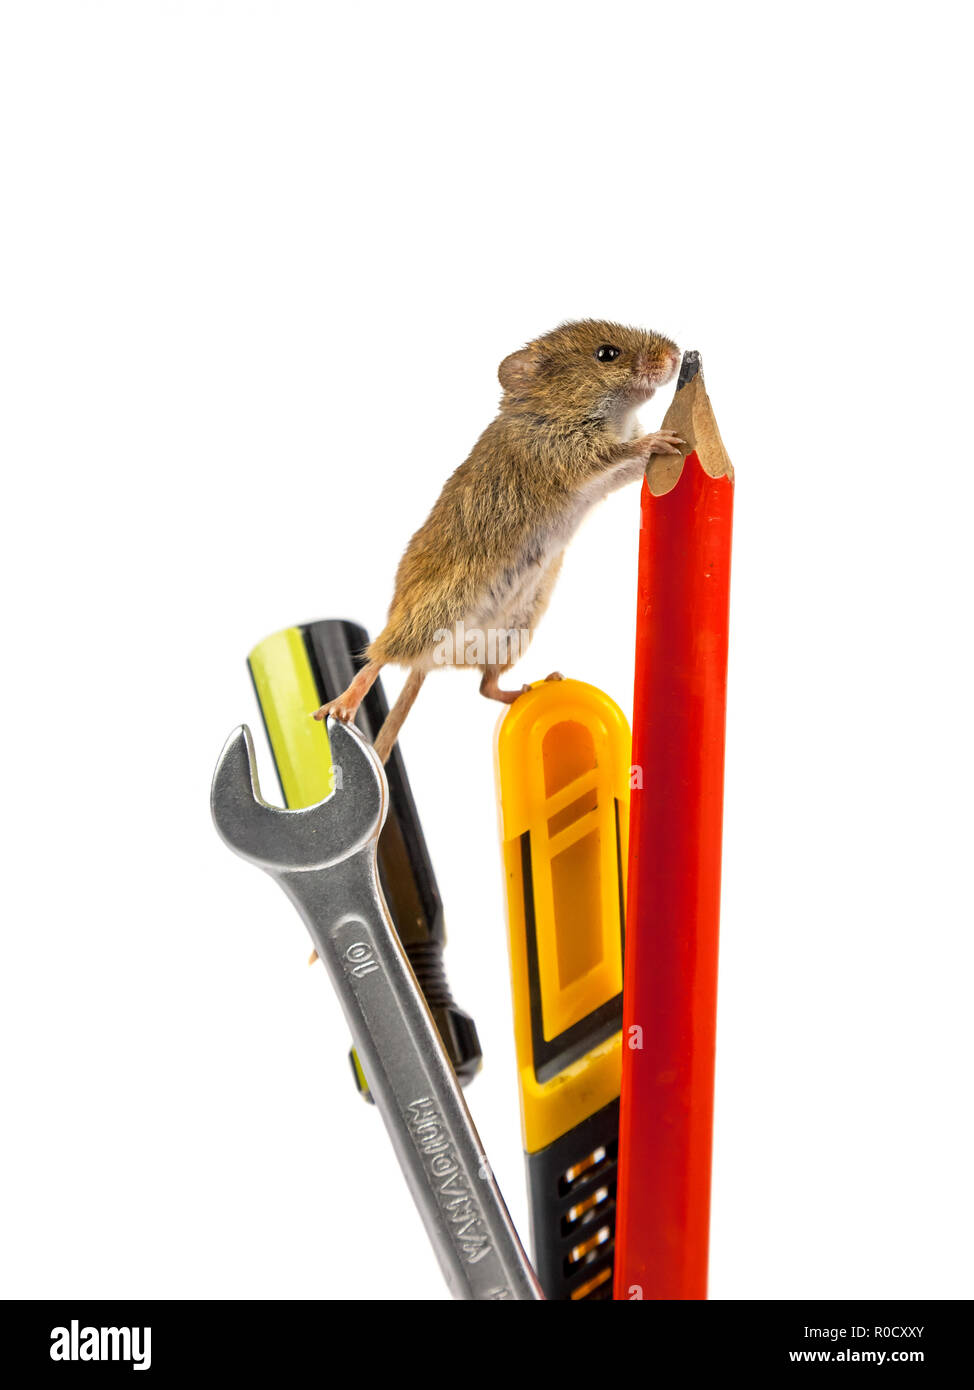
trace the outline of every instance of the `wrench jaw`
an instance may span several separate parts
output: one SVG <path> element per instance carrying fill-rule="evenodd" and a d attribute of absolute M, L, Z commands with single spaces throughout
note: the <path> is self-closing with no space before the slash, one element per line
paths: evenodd
<path fill-rule="evenodd" d="M 261 795 L 252 736 L 247 725 L 240 725 L 228 739 L 216 767 L 211 790 L 211 810 L 216 829 L 226 844 L 238 855 L 272 873 L 304 872 L 332 867 L 377 841 L 387 813 L 388 793 L 384 770 L 377 756 L 358 731 L 331 718 L 327 724 L 336 784 L 328 797 L 317 805 L 299 810 L 286 810 L 268 804 Z"/>

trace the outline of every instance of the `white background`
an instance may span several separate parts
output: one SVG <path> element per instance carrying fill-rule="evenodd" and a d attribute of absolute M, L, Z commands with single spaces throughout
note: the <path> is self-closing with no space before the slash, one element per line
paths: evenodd
<path fill-rule="evenodd" d="M 344 614 L 379 629 L 400 550 L 497 406 L 499 359 L 566 317 L 632 320 L 701 350 L 724 439 L 737 467 L 711 1285 L 714 1298 L 971 1296 L 970 590 L 971 562 L 969 52 L 961 4 L 336 4 L 228 3 L 5 5 L 0 38 L 2 253 L 4 832 L 2 1286 L 5 1295 L 443 1298 L 446 1291 L 376 1115 L 352 1091 L 344 1024 L 322 968 L 306 969 L 307 934 L 277 886 L 224 850 L 210 826 L 207 784 L 226 734 L 257 715 L 244 660 L 256 640 L 293 622 Z M 517 1224 L 527 1230 L 490 747 L 498 708 L 478 698 L 475 674 L 431 677 L 402 741 L 446 906 L 453 991 L 478 1022 L 487 1064 L 467 1095 Z M 638 490 L 610 498 L 579 534 L 520 679 L 560 669 L 603 686 L 631 711 Z"/>

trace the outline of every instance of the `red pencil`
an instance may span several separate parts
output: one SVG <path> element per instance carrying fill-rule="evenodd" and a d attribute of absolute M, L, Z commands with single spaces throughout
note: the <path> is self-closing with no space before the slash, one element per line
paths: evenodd
<path fill-rule="evenodd" d="M 703 1299 L 707 1289 L 730 562 L 734 474 L 722 444 L 704 386 L 698 354 L 687 353 L 664 428 L 676 430 L 693 447 L 686 459 L 656 457 L 650 461 L 642 497 L 633 743 L 634 785 L 631 795 L 615 1293 L 616 1299 Z"/>

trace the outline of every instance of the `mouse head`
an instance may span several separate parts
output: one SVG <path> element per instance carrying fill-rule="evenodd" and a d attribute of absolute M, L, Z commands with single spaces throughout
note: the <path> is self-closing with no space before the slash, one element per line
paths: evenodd
<path fill-rule="evenodd" d="M 616 410 L 636 408 L 652 396 L 656 388 L 674 378 L 681 357 L 675 343 L 658 334 L 604 321 L 585 320 L 563 324 L 503 360 L 497 373 L 505 392 L 503 406 L 522 407 L 554 415 L 608 416 Z"/>

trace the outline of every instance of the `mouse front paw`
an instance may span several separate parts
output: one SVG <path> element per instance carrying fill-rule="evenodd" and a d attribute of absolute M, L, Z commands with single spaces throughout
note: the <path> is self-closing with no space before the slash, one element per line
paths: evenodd
<path fill-rule="evenodd" d="M 686 441 L 673 431 L 666 430 L 644 436 L 639 442 L 641 451 L 646 459 L 654 454 L 666 454 L 681 455 L 687 451 Z"/>

